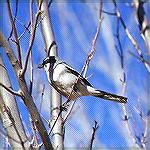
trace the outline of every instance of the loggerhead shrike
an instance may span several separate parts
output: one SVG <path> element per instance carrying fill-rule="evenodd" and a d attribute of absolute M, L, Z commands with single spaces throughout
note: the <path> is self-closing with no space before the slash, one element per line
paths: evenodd
<path fill-rule="evenodd" d="M 95 89 L 87 80 L 71 67 L 63 61 L 58 58 L 59 57 L 53 56 L 48 56 L 43 60 L 42 64 L 39 65 L 38 68 L 43 68 L 44 66 L 47 76 L 48 80 L 52 87 L 54 87 L 59 93 L 68 98 L 71 100 L 77 99 L 78 97 L 85 96 L 89 96 L 89 95 L 113 101 L 122 103 L 126 103 L 127 102 L 127 98 L 122 96 L 117 96 L 119 95 L 109 93 L 104 91 Z"/>

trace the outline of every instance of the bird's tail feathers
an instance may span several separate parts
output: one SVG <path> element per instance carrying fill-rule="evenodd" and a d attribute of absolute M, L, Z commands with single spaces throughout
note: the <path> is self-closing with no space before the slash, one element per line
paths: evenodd
<path fill-rule="evenodd" d="M 88 92 L 89 90 L 90 95 L 97 97 L 103 98 L 104 99 L 113 101 L 121 103 L 126 103 L 127 102 L 127 98 L 125 97 L 114 94 L 99 90 L 95 90 L 94 88 L 90 87 L 88 87 Z"/>

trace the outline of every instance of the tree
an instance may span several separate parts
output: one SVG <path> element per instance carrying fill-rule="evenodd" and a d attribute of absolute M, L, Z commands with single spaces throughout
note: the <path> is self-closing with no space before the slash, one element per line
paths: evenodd
<path fill-rule="evenodd" d="M 12 148 L 31 149 L 43 147 L 46 149 L 64 149 L 64 147 L 76 147 L 83 148 L 102 147 L 113 148 L 125 147 L 148 148 L 149 144 L 148 140 L 149 134 L 149 105 L 148 101 L 149 93 L 149 76 L 150 72 L 149 49 L 149 27 L 147 15 L 149 3 L 138 1 L 133 1 L 133 3 L 119 3 L 114 0 L 110 4 L 103 1 L 89 3 L 91 2 L 55 2 L 39 1 L 36 3 L 31 0 L 30 3 L 18 2 L 12 3 L 8 0 L 7 3 L 0 3 L 0 7 L 3 7 L 4 16 L 2 21 L 0 36 L 0 48 L 1 52 L 0 67 L 0 110 L 1 122 L 4 128 L 0 130 L 1 137 L 7 144 L 7 137 L 9 145 L 4 143 L 1 147 L 7 146 Z M 79 72 L 94 84 L 93 85 L 103 90 L 122 95 L 128 96 L 128 104 L 119 104 L 90 97 L 81 97 L 79 100 L 71 102 L 58 94 L 54 89 L 50 90 L 50 86 L 46 78 L 44 70 L 37 69 L 37 67 L 50 51 L 50 55 L 59 55 L 59 57 L 63 57 L 66 62 L 79 69 L 83 63 L 83 69 Z M 66 112 L 61 106 L 68 106 Z M 95 74 L 88 78 L 87 73 Z M 137 22 L 133 18 L 137 17 Z"/>

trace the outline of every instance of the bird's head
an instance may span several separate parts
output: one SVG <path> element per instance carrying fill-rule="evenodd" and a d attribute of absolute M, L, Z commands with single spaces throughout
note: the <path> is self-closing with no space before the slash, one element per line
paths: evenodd
<path fill-rule="evenodd" d="M 56 57 L 54 56 L 50 56 L 46 57 L 43 61 L 42 64 L 39 64 L 38 67 L 40 69 L 44 67 L 46 70 L 49 70 L 50 66 L 53 66 L 54 65 L 56 61 Z"/>

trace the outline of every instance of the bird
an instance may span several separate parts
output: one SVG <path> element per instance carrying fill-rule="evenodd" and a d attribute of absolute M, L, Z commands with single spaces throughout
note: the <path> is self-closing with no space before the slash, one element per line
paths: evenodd
<path fill-rule="evenodd" d="M 89 81 L 85 78 L 73 68 L 66 63 L 57 56 L 47 56 L 43 61 L 42 63 L 38 65 L 38 67 L 39 69 L 44 68 L 46 72 L 48 80 L 51 86 L 58 92 L 62 95 L 68 98 L 70 99 L 68 100 L 75 100 L 80 97 L 83 96 L 92 96 L 107 100 L 108 100 L 121 103 L 127 103 L 127 99 L 126 97 L 114 94 L 100 90 L 94 88 Z"/>

